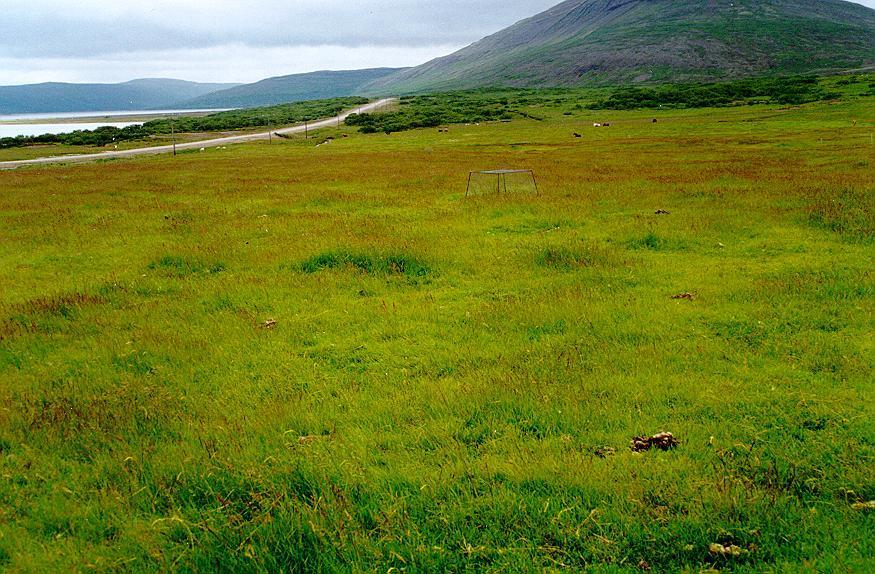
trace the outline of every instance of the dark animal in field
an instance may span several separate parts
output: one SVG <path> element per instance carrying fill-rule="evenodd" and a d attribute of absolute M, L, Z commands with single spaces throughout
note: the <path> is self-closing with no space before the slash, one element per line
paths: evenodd
<path fill-rule="evenodd" d="M 681 443 L 669 432 L 663 432 L 652 436 L 635 436 L 631 442 L 631 447 L 634 452 L 644 452 L 654 448 L 665 451 L 675 448 Z"/>
<path fill-rule="evenodd" d="M 654 213 L 657 215 L 668 215 L 671 213 L 668 211 L 663 209 L 659 209 Z"/>
<path fill-rule="evenodd" d="M 657 123 L 658 121 L 655 117 L 652 121 L 652 123 Z"/>
<path fill-rule="evenodd" d="M 582 135 L 578 133 L 574 132 L 576 133 L 573 134 L 575 138 L 582 138 Z"/>
<path fill-rule="evenodd" d="M 683 293 L 676 295 L 671 298 L 674 300 L 686 300 L 691 301 L 695 299 L 695 297 L 693 294 L 686 292 L 688 293 Z"/>

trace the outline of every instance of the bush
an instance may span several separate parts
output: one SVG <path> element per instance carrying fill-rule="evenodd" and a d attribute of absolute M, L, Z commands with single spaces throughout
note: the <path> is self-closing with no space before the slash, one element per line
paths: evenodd
<path fill-rule="evenodd" d="M 400 110 L 395 112 L 371 114 L 353 114 L 346 119 L 346 125 L 358 127 L 361 133 L 390 133 L 422 128 L 433 128 L 448 124 L 475 123 L 513 118 L 522 114 L 517 108 L 521 100 L 508 96 L 526 92 L 509 90 L 476 90 L 465 92 L 450 92 L 441 94 L 424 96 L 406 96 L 401 99 Z"/>
<path fill-rule="evenodd" d="M 817 78 L 808 76 L 797 77 L 754 79 L 722 83 L 702 84 L 667 85 L 650 88 L 633 87 L 617 89 L 607 97 L 590 105 L 590 109 L 613 109 L 617 110 L 667 108 L 697 108 L 747 104 L 768 103 L 795 105 L 839 97 L 838 94 L 825 91 L 820 85 Z"/>

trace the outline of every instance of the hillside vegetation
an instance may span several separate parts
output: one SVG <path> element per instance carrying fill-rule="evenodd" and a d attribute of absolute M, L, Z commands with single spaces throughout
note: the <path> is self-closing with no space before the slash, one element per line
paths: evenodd
<path fill-rule="evenodd" d="M 514 120 L 392 133 L 359 134 L 354 127 L 332 127 L 315 142 L 301 138 L 136 160 L 0 171 L 0 568 L 11 572 L 106 571 L 352 572 L 581 571 L 630 574 L 645 572 L 871 572 L 875 553 L 875 347 L 873 104 L 867 85 L 851 81 L 840 101 L 652 110 L 590 110 L 558 91 L 514 100 Z M 469 170 L 532 168 L 542 192 L 510 179 L 507 195 L 486 180 L 464 199 Z M 634 451 L 633 438 L 673 432 L 674 448 Z"/>
<path fill-rule="evenodd" d="M 401 97 L 398 111 L 350 116 L 345 122 L 365 133 L 394 132 L 453 124 L 511 120 L 515 118 L 544 119 L 531 109 L 538 106 L 564 106 L 567 116 L 580 109 L 612 110 L 652 109 L 656 110 L 685 109 L 720 106 L 744 106 L 766 104 L 796 105 L 818 101 L 875 97 L 875 74 L 857 74 L 852 76 L 768 78 L 709 84 L 668 84 L 650 88 L 632 87 L 605 89 L 581 89 L 559 88 L 547 90 L 523 89 L 485 89 Z"/>
<path fill-rule="evenodd" d="M 17 86 L 0 86 L 0 114 L 82 112 L 93 112 L 164 109 L 173 109 L 182 102 L 212 92 L 229 88 L 235 84 L 205 84 L 176 80 L 154 79 L 142 79 L 119 84 L 79 84 L 51 83 Z"/>
<path fill-rule="evenodd" d="M 184 102 L 186 108 L 247 108 L 276 105 L 285 103 L 361 95 L 363 84 L 377 80 L 401 70 L 390 68 L 380 68 L 349 71 L 324 71 L 271 78 L 254 83 L 215 92 Z"/>
<path fill-rule="evenodd" d="M 533 87 L 712 81 L 767 75 L 782 75 L 854 69 L 875 64 L 875 10 L 840 0 L 776 0 L 720 2 L 709 0 L 570 0 L 482 40 L 458 52 L 368 84 L 368 93 L 404 93 L 466 89 L 494 86 Z"/>

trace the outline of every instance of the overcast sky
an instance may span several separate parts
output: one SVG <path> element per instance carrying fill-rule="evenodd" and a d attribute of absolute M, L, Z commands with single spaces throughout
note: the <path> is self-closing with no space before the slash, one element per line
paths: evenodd
<path fill-rule="evenodd" d="M 560 0 L 0 0 L 0 85 L 55 81 L 78 82 L 116 82 L 145 77 L 168 77 L 209 82 L 250 82 L 271 76 L 326 69 L 352 69 L 370 67 L 415 65 L 451 52 L 526 17 L 547 9 Z M 860 0 L 862 4 L 875 8 L 875 0 Z"/>

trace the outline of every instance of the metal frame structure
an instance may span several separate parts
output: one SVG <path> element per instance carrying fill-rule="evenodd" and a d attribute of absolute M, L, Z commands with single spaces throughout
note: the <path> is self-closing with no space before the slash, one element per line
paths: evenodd
<path fill-rule="evenodd" d="M 536 177 L 533 170 L 503 169 L 498 169 L 494 170 L 485 170 L 469 172 L 465 196 L 466 198 L 470 195 L 472 178 L 475 174 L 486 175 L 496 175 L 496 192 L 500 194 L 502 191 L 507 195 L 507 174 L 528 174 L 531 176 L 536 195 L 540 195 Z"/>

